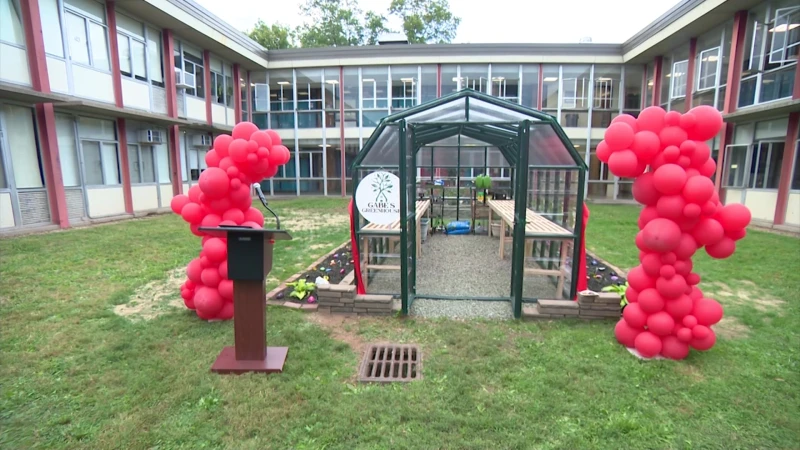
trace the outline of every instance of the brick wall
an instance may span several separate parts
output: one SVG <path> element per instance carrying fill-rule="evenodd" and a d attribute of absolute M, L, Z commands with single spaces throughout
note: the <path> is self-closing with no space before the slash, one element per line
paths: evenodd
<path fill-rule="evenodd" d="M 360 295 L 356 294 L 356 286 L 352 285 L 334 284 L 336 285 L 319 285 L 316 290 L 318 305 L 318 312 L 333 314 L 348 314 L 362 316 L 387 316 L 393 314 L 393 299 L 391 295 Z"/>
<path fill-rule="evenodd" d="M 614 319 L 619 319 L 621 315 L 620 296 L 613 293 L 597 293 L 590 291 L 584 291 L 578 294 L 578 301 L 568 300 L 539 300 L 536 305 L 527 306 L 523 308 L 523 319 L 551 319 L 574 318 L 593 320 Z"/>

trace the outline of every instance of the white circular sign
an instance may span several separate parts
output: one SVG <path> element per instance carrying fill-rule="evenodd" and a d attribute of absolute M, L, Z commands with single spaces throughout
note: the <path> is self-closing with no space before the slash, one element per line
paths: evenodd
<path fill-rule="evenodd" d="M 388 225 L 400 220 L 400 196 L 401 184 L 399 178 L 391 172 L 379 171 L 370 173 L 360 181 L 356 190 L 355 200 L 360 214 L 369 222 L 380 225 Z"/>

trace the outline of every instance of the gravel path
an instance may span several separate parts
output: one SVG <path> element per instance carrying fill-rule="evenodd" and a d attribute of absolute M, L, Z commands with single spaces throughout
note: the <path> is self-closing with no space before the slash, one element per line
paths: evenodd
<path fill-rule="evenodd" d="M 416 299 L 411 307 L 411 314 L 418 316 L 434 318 L 471 319 L 479 318 L 494 319 L 513 319 L 513 315 L 510 302 L 498 301 L 451 300 L 440 300 Z"/>

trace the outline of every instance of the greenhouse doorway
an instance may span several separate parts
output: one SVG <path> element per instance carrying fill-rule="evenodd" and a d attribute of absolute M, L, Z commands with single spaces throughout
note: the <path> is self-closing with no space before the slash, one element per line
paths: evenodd
<path fill-rule="evenodd" d="M 534 302 L 541 298 L 572 298 L 575 294 L 577 268 L 573 263 L 578 257 L 585 178 L 585 164 L 552 116 L 470 90 L 463 90 L 383 119 L 353 162 L 354 193 L 362 180 L 369 183 L 368 189 L 377 189 L 374 178 L 397 180 L 399 215 L 396 221 L 378 224 L 364 218 L 366 201 L 354 195 L 353 245 L 359 260 L 359 292 L 393 294 L 401 298 L 403 314 L 411 312 L 415 299 L 510 301 L 514 317 L 521 317 L 522 302 Z"/>

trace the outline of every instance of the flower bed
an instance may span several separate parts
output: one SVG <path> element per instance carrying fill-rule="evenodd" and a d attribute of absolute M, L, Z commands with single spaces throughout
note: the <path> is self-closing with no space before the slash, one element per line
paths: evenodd
<path fill-rule="evenodd" d="M 318 277 L 327 277 L 330 284 L 339 284 L 352 273 L 354 268 L 350 243 L 348 242 L 338 247 L 318 260 L 304 271 L 291 277 L 267 295 L 268 302 L 273 301 L 290 304 L 285 306 L 316 304 L 318 295 L 314 291 L 303 299 L 299 299 L 291 295 L 295 288 L 289 284 L 302 280 L 313 284 Z"/>
<path fill-rule="evenodd" d="M 604 287 L 616 285 L 624 285 L 626 282 L 625 273 L 618 268 L 612 265 L 587 251 L 585 264 L 587 268 L 588 288 L 595 292 L 601 292 Z"/>

